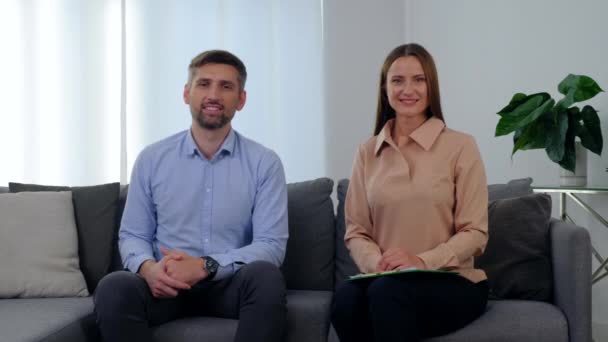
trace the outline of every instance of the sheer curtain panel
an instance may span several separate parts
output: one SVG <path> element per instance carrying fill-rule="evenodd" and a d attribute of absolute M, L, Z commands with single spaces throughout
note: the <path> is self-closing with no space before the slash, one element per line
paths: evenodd
<path fill-rule="evenodd" d="M 245 62 L 249 75 L 247 83 L 248 99 L 244 111 L 238 112 L 233 124 L 240 132 L 275 150 L 282 158 L 289 182 L 325 175 L 322 63 L 322 2 L 306 0 L 175 0 L 0 0 L 0 7 L 0 128 L 1 184 L 13 181 L 53 184 L 83 185 L 115 181 L 128 182 L 134 160 L 143 147 L 164 137 L 190 127 L 190 113 L 181 96 L 187 77 L 187 65 L 196 54 L 209 49 L 225 49 L 233 52 Z"/>

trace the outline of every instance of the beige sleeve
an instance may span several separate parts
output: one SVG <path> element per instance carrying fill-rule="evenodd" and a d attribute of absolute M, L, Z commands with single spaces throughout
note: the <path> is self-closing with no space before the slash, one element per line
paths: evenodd
<path fill-rule="evenodd" d="M 439 245 L 434 249 L 418 254 L 428 269 L 451 269 L 457 267 L 474 256 L 480 255 L 485 248 L 488 238 L 488 197 L 486 177 L 484 167 L 477 145 L 472 137 L 468 137 L 457 160 L 455 168 L 455 194 L 456 198 L 454 212 L 455 234 L 446 242 Z"/>
<path fill-rule="evenodd" d="M 357 152 L 349 185 L 345 203 L 345 217 L 346 227 L 345 242 L 353 259 L 361 272 L 366 273 L 376 272 L 378 263 L 381 257 L 381 250 L 372 237 L 372 220 L 365 187 L 365 164 L 364 147 L 360 146 Z"/>

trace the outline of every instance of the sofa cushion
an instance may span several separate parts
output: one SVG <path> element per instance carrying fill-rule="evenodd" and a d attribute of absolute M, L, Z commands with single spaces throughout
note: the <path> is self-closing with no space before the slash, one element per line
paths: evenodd
<path fill-rule="evenodd" d="M 348 250 L 344 242 L 344 238 L 346 230 L 344 211 L 346 194 L 348 189 L 349 183 L 349 179 L 343 179 L 338 182 L 337 193 L 338 205 L 336 219 L 336 244 L 335 265 L 336 269 L 335 276 L 335 285 L 336 287 L 344 281 L 350 276 L 359 273 L 359 271 L 356 265 L 352 259 Z"/>
<path fill-rule="evenodd" d="M 526 195 L 533 193 L 531 186 L 532 178 L 526 178 L 510 180 L 507 184 L 494 184 L 488 185 L 488 189 L 489 201 L 501 199 L 518 197 Z"/>
<path fill-rule="evenodd" d="M 3 262 L 0 272 L 0 298 L 24 297 L 48 297 L 87 296 L 88 292 L 84 278 L 78 266 L 78 242 L 71 192 L 46 192 L 40 193 L 0 194 L 0 258 Z"/>
<path fill-rule="evenodd" d="M 12 193 L 28 191 L 73 191 L 73 204 L 78 232 L 78 251 L 80 262 L 80 267 L 85 277 L 88 289 L 92 293 L 103 276 L 109 272 L 114 249 L 117 248 L 115 244 L 118 226 L 118 218 L 117 211 L 119 191 L 119 183 L 113 183 L 100 185 L 79 187 L 51 186 L 15 183 L 9 183 L 9 188 Z"/>
<path fill-rule="evenodd" d="M 332 298 L 334 293 L 330 291 L 288 291 L 286 296 L 287 300 L 287 320 L 288 324 L 287 329 L 288 331 L 287 342 L 293 342 L 325 341 L 327 337 L 329 328 Z"/>
<path fill-rule="evenodd" d="M 333 190 L 333 181 L 327 177 L 314 180 L 288 184 L 287 188 L 288 196 L 289 236 L 285 259 L 281 268 L 285 277 L 287 288 L 297 290 L 333 290 L 334 270 L 334 233 L 335 221 L 333 204 L 330 196 Z"/>
<path fill-rule="evenodd" d="M 568 342 L 568 323 L 564 315 L 558 307 L 547 303 L 531 301 L 507 300 L 509 301 L 489 301 L 486 311 L 481 317 L 461 329 L 446 335 L 425 340 L 425 342 L 472 342 L 479 341 L 506 342 Z"/>
<path fill-rule="evenodd" d="M 489 206 L 489 240 L 484 254 L 475 259 L 475 266 L 486 271 L 492 293 L 499 298 L 512 298 L 548 301 L 552 299 L 552 289 L 553 279 L 551 259 L 549 227 L 552 201 L 548 194 L 531 194 L 525 196 L 496 200 L 491 202 Z"/>
<path fill-rule="evenodd" d="M 286 342 L 298 342 L 325 341 L 328 333 L 332 295 L 332 291 L 299 291 L 289 290 L 286 295 L 287 303 L 287 335 Z M 189 317 L 165 323 L 153 329 L 154 341 L 161 342 L 184 342 L 195 341 L 216 342 L 233 341 L 238 324 L 238 320 L 210 317 Z"/>
<path fill-rule="evenodd" d="M 76 341 L 98 341 L 97 330 L 93 313 L 93 301 L 91 297 L 82 297 L 80 298 L 48 298 L 26 299 L 5 299 L 0 302 L 0 334 L 3 341 L 36 341 L 53 342 Z"/>
<path fill-rule="evenodd" d="M 213 317 L 200 317 L 187 317 L 176 320 L 170 321 L 159 326 L 153 327 L 153 342 L 187 342 L 194 341 L 217 342 L 233 341 L 235 336 L 238 325 L 238 320 L 232 319 Z"/>

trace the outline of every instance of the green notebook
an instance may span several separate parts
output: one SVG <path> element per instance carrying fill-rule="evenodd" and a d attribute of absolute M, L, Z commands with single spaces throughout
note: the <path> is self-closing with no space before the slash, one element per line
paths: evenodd
<path fill-rule="evenodd" d="M 438 273 L 453 274 L 457 274 L 457 272 L 450 271 L 434 270 L 423 270 L 415 268 L 408 268 L 406 269 L 397 270 L 374 273 L 359 274 L 352 276 L 350 276 L 348 280 L 352 281 L 354 280 L 372 278 L 389 275 L 401 274 L 406 273 Z"/>

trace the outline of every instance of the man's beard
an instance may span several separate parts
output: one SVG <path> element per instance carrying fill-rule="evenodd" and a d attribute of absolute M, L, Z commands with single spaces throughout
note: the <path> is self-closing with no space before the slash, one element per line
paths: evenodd
<path fill-rule="evenodd" d="M 197 113 L 192 113 L 200 127 L 205 129 L 214 130 L 219 129 L 223 127 L 231 121 L 231 118 L 227 116 L 223 113 L 218 117 L 218 120 L 210 121 L 207 120 L 201 109 Z"/>

